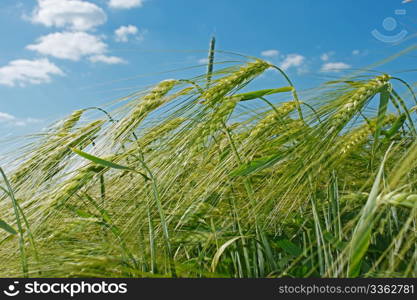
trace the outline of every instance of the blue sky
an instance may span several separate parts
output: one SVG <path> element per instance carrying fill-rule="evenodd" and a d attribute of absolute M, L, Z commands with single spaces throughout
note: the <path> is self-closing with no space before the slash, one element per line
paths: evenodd
<path fill-rule="evenodd" d="M 36 131 L 76 109 L 104 104 L 163 79 L 177 76 L 185 77 L 193 72 L 160 73 L 192 66 L 203 65 L 210 37 L 215 34 L 217 40 L 217 49 L 261 57 L 279 65 L 287 71 L 299 89 L 314 87 L 321 82 L 370 65 L 398 52 L 415 43 L 417 2 L 403 3 L 399 0 L 257 0 L 71 0 L 0 0 L 0 136 L 19 135 Z M 396 72 L 414 68 L 416 54 L 410 53 L 399 60 L 376 68 L 381 71 Z M 272 74 L 267 74 L 264 79 L 267 85 L 280 85 Z M 238 56 L 222 54 L 222 59 L 238 59 Z M 202 67 L 193 69 L 195 74 L 202 73 L 206 69 Z M 406 74 L 410 79 L 413 74 Z"/>

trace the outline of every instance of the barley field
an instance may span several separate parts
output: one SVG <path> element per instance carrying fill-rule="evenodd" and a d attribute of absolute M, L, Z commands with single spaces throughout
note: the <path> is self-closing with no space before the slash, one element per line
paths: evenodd
<path fill-rule="evenodd" d="M 416 110 L 417 101 L 412 85 L 391 74 L 369 72 L 339 78 L 307 91 L 299 91 L 284 71 L 268 62 L 253 57 L 232 65 L 214 64 L 211 51 L 208 71 L 196 77 L 167 79 L 149 88 L 129 95 L 104 107 L 90 107 L 76 111 L 36 135 L 26 137 L 20 146 L 1 159 L 0 277 L 198 277 L 417 277 L 417 173 Z M 261 90 L 252 88 L 254 81 L 262 81 L 263 74 L 273 71 L 280 84 Z"/>

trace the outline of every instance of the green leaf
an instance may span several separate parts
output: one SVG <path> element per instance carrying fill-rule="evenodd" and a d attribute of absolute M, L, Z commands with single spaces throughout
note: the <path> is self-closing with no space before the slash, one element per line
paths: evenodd
<path fill-rule="evenodd" d="M 406 116 L 404 112 L 403 114 L 401 114 L 393 124 L 390 129 L 384 132 L 387 141 L 397 133 L 398 131 L 403 125 L 406 119 Z"/>
<path fill-rule="evenodd" d="M 0 219 L 0 228 L 4 230 L 9 233 L 14 235 L 17 234 L 16 230 L 15 230 L 9 225 L 4 221 Z"/>
<path fill-rule="evenodd" d="M 285 239 L 277 242 L 277 245 L 289 254 L 294 256 L 298 256 L 302 254 L 302 251 L 298 246 L 287 239 Z"/>
<path fill-rule="evenodd" d="M 399 105 L 403 108 L 405 114 L 410 126 L 410 128 L 415 137 L 416 135 L 417 137 L 417 132 L 415 128 L 414 123 L 411 117 L 408 109 L 405 102 L 400 96 L 393 88 L 391 91 L 391 99 L 394 103 L 396 99 L 397 100 Z"/>
<path fill-rule="evenodd" d="M 386 114 L 388 105 L 388 102 L 390 98 L 390 94 L 386 87 L 380 93 L 380 99 L 378 111 L 377 121 L 374 139 L 373 151 L 375 151 L 379 141 L 379 137 L 381 133 L 381 131 Z"/>
<path fill-rule="evenodd" d="M 98 218 L 97 215 L 95 215 L 86 211 L 79 209 L 77 209 L 73 211 L 80 217 L 83 218 Z"/>
<path fill-rule="evenodd" d="M 242 176 L 246 176 L 260 170 L 269 166 L 270 166 L 276 162 L 281 158 L 282 154 L 277 154 L 279 155 L 273 155 L 257 159 L 245 164 L 243 164 L 234 170 L 229 174 L 233 177 Z"/>
<path fill-rule="evenodd" d="M 261 90 L 245 93 L 240 94 L 233 96 L 236 97 L 241 97 L 241 100 L 239 101 L 245 101 L 254 99 L 268 95 L 279 93 L 288 92 L 290 92 L 294 90 L 294 88 L 290 86 L 286 86 L 288 87 L 284 87 L 273 89 L 267 89 Z"/>
<path fill-rule="evenodd" d="M 212 272 L 215 272 L 215 270 L 222 254 L 227 248 L 228 247 L 236 241 L 241 238 L 243 238 L 242 236 L 238 236 L 231 239 L 224 243 L 217 251 L 214 256 L 212 261 L 211 268 Z"/>
<path fill-rule="evenodd" d="M 82 151 L 78 149 L 72 148 L 71 149 L 72 151 L 80 156 L 93 162 L 97 164 L 101 165 L 105 167 L 123 170 L 126 170 L 135 171 L 135 170 L 129 167 L 117 164 L 100 158 Z"/>
<path fill-rule="evenodd" d="M 6 196 L 7 194 L 10 198 L 10 194 L 9 191 L 5 188 L 1 186 L 0 185 L 0 189 L 4 192 L 6 193 Z"/>
<path fill-rule="evenodd" d="M 269 242 L 267 238 L 267 237 L 263 231 L 260 231 L 260 233 L 262 245 L 264 249 L 267 260 L 271 265 L 274 270 L 277 270 L 278 268 L 275 257 L 274 256 Z"/>
<path fill-rule="evenodd" d="M 366 203 L 361 212 L 360 218 L 354 230 L 351 240 L 349 252 L 349 264 L 348 277 L 357 277 L 360 273 L 362 261 L 370 245 L 373 226 L 375 221 L 375 217 L 377 209 L 377 198 L 379 193 L 385 162 L 391 146 L 387 151 L 381 164 L 377 175 Z"/>
<path fill-rule="evenodd" d="M 71 148 L 72 151 L 78 155 L 92 162 L 105 167 L 122 170 L 130 171 L 141 174 L 145 179 L 145 180 L 149 180 L 149 177 L 142 173 L 132 168 L 114 163 L 95 156 L 74 148 Z"/>

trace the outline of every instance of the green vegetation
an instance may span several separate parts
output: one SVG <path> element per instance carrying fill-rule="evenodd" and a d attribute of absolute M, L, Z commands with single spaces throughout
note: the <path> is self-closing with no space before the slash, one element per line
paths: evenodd
<path fill-rule="evenodd" d="M 354 76 L 330 82 L 301 96 L 283 70 L 264 61 L 255 59 L 247 63 L 214 71 L 210 62 L 207 74 L 185 80 L 164 80 L 150 89 L 121 99 L 114 109 L 89 108 L 77 111 L 36 137 L 18 152 L 11 154 L 17 163 L 1 171 L 0 254 L 0 277 L 278 277 L 283 276 L 306 277 L 417 277 L 417 210 L 416 171 L 417 147 L 415 123 L 416 101 L 410 86 L 400 79 L 385 74 L 372 76 Z M 251 82 L 269 70 L 279 71 L 273 74 L 285 84 L 253 91 Z M 213 62 L 213 50 L 209 61 Z"/>

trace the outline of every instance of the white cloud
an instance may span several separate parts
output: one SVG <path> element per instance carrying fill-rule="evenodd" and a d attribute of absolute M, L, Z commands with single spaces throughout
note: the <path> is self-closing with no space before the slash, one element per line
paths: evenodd
<path fill-rule="evenodd" d="M 32 118 L 25 118 L 21 119 L 17 119 L 13 122 L 9 123 L 12 125 L 19 126 L 27 126 L 32 124 L 41 123 L 42 121 L 43 120 Z"/>
<path fill-rule="evenodd" d="M 138 28 L 136 26 L 132 25 L 127 25 L 129 26 L 122 26 L 115 30 L 115 40 L 118 42 L 128 42 L 129 38 L 129 36 L 134 36 L 138 34 L 139 32 Z M 140 34 L 139 39 L 143 38 L 142 34 L 141 36 Z"/>
<path fill-rule="evenodd" d="M 79 31 L 89 30 L 99 25 L 103 24 L 107 21 L 107 17 L 103 9 L 90 2 L 79 0 L 38 0 L 38 4 L 29 18 L 32 22 L 42 24 L 48 27 L 63 27 Z"/>
<path fill-rule="evenodd" d="M 320 57 L 321 60 L 324 61 L 328 61 L 330 57 L 329 56 L 327 53 L 323 53 Z"/>
<path fill-rule="evenodd" d="M 128 9 L 136 7 L 140 7 L 142 6 L 144 1 L 142 0 L 110 0 L 108 3 L 109 7 L 117 9 Z"/>
<path fill-rule="evenodd" d="M 274 49 L 269 49 L 271 50 L 265 50 L 261 52 L 261 55 L 265 57 L 275 57 L 279 55 L 279 51 Z"/>
<path fill-rule="evenodd" d="M 284 70 L 284 71 L 287 70 L 292 67 L 300 67 L 303 63 L 305 59 L 305 57 L 301 55 L 297 54 L 288 54 L 282 62 L 280 66 L 280 68 Z"/>
<path fill-rule="evenodd" d="M 0 122 L 8 122 L 12 121 L 16 119 L 16 117 L 7 113 L 1 112 L 0 113 Z"/>
<path fill-rule="evenodd" d="M 334 62 L 332 63 L 327 63 L 323 64 L 321 68 L 321 72 L 339 72 L 343 70 L 351 68 L 351 66 L 350 65 L 343 62 Z"/>
<path fill-rule="evenodd" d="M 297 68 L 297 74 L 302 75 L 306 74 L 310 72 L 310 67 L 308 66 L 309 65 L 304 63 L 298 67 Z"/>
<path fill-rule="evenodd" d="M 209 60 L 208 58 L 202 58 L 198 60 L 198 63 L 201 64 L 206 64 L 210 61 Z"/>
<path fill-rule="evenodd" d="M 56 65 L 52 63 L 47 59 L 43 58 L 44 59 L 30 60 L 23 60 L 25 59 L 11 61 L 7 66 L 0 67 L 0 84 L 10 86 L 16 86 L 14 85 L 24 86 L 27 84 L 37 84 L 46 83 L 51 81 L 51 75 L 65 75 Z"/>
<path fill-rule="evenodd" d="M 328 61 L 330 60 L 333 55 L 334 57 L 335 52 L 334 51 L 330 51 L 330 52 L 323 53 L 320 57 L 321 60 L 324 61 Z"/>
<path fill-rule="evenodd" d="M 369 55 L 370 51 L 369 53 L 369 50 L 365 49 L 361 50 L 356 49 L 352 51 L 352 55 L 355 56 L 365 56 Z"/>
<path fill-rule="evenodd" d="M 38 39 L 36 44 L 28 45 L 27 49 L 33 50 L 45 55 L 49 55 L 57 58 L 77 61 L 85 56 L 103 54 L 107 51 L 107 46 L 99 37 L 83 32 L 64 32 L 60 33 L 54 33 L 43 36 Z"/>
<path fill-rule="evenodd" d="M 113 56 L 108 56 L 100 54 L 101 55 L 95 55 L 90 57 L 89 59 L 90 61 L 95 63 L 97 62 L 101 62 L 109 64 L 117 64 L 126 63 L 126 61 L 119 57 Z"/>
<path fill-rule="evenodd" d="M 41 120 L 33 118 L 27 118 L 21 119 L 14 116 L 10 114 L 4 112 L 0 112 L 0 125 L 7 124 L 5 125 L 20 126 L 25 126 L 27 125 L 41 122 Z"/>
<path fill-rule="evenodd" d="M 40 54 L 49 55 L 57 58 L 78 61 L 86 56 L 92 62 L 101 62 L 109 64 L 113 64 L 126 63 L 126 61 L 121 58 L 114 56 L 110 56 L 104 55 L 108 52 L 107 44 L 102 41 L 100 37 L 84 32 L 58 32 L 43 36 L 38 39 L 36 44 L 28 45 L 27 49 L 39 52 Z"/>

